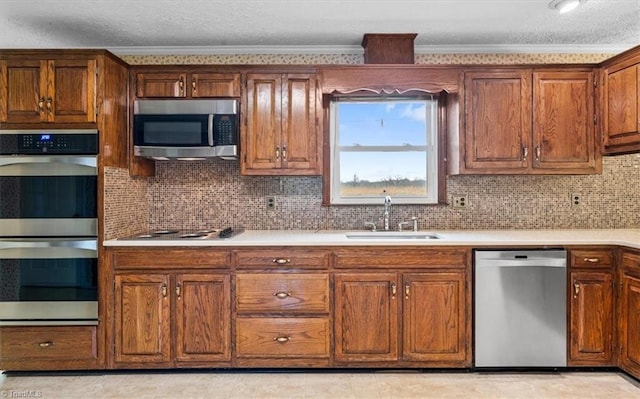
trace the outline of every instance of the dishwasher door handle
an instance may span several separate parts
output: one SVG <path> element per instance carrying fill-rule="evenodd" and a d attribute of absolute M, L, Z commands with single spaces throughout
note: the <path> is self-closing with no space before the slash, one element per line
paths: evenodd
<path fill-rule="evenodd" d="M 485 268 L 508 267 L 539 267 L 562 268 L 566 268 L 566 263 L 564 259 L 560 259 L 551 263 L 547 258 L 543 261 L 538 260 L 534 259 L 528 259 L 526 260 L 483 260 L 481 264 L 476 263 L 476 268 Z"/>

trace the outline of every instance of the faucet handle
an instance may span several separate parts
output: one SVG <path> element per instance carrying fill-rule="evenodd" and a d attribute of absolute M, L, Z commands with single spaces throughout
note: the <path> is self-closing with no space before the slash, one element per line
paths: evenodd
<path fill-rule="evenodd" d="M 416 232 L 418 231 L 418 218 L 414 216 L 414 217 L 411 218 L 413 226 L 413 231 Z"/>
<path fill-rule="evenodd" d="M 365 228 L 368 227 L 370 227 L 370 230 L 375 232 L 376 230 L 376 224 L 373 222 L 365 222 L 364 224 Z"/>
<path fill-rule="evenodd" d="M 398 223 L 398 231 L 402 232 L 404 227 L 404 226 L 408 226 L 409 224 L 409 222 L 405 222 L 407 221 Z"/>

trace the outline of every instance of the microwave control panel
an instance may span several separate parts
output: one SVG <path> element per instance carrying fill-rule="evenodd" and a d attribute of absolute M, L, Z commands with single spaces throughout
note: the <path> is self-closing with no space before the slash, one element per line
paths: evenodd
<path fill-rule="evenodd" d="M 233 145 L 237 145 L 238 125 L 238 114 L 216 114 L 213 121 L 214 141 L 214 146 Z"/>

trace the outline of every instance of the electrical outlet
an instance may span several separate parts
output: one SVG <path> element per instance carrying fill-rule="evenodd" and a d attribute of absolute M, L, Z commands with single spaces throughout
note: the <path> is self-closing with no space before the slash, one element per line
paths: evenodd
<path fill-rule="evenodd" d="M 267 201 L 266 201 L 268 210 L 269 209 L 274 209 L 276 205 L 276 197 L 274 196 L 267 196 Z"/>
<path fill-rule="evenodd" d="M 452 200 L 453 208 L 466 208 L 468 205 L 468 199 L 467 195 L 461 195 L 457 196 L 452 196 Z"/>
<path fill-rule="evenodd" d="M 580 205 L 581 201 L 581 195 L 578 193 L 573 193 L 570 195 L 571 205 L 574 206 Z"/>

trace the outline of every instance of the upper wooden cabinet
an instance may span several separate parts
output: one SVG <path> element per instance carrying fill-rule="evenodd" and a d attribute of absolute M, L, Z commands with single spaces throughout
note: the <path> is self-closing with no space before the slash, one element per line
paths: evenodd
<path fill-rule="evenodd" d="M 10 58 L 0 60 L 0 121 L 10 123 L 36 123 L 45 122 L 68 123 L 92 123 L 96 121 L 96 60 L 87 58 L 65 59 L 31 59 Z"/>
<path fill-rule="evenodd" d="M 639 46 L 605 62 L 601 72 L 603 90 L 600 98 L 603 124 L 604 154 L 612 154 L 635 152 L 640 151 L 640 46 Z"/>
<path fill-rule="evenodd" d="M 240 97 L 240 73 L 208 72 L 204 71 L 168 70 L 166 71 L 137 71 L 134 79 L 136 97 L 141 98 L 200 98 L 223 97 Z"/>
<path fill-rule="evenodd" d="M 241 174 L 248 175 L 321 175 L 321 132 L 318 113 L 321 108 L 317 86 L 317 79 L 315 73 L 248 73 L 246 81 L 246 93 L 241 152 Z"/>
<path fill-rule="evenodd" d="M 471 173 L 523 173 L 529 169 L 529 153 L 531 149 L 531 70 L 485 70 L 465 73 L 464 128 L 464 171 Z"/>
<path fill-rule="evenodd" d="M 464 156 L 461 161 L 461 172 L 469 174 L 580 174 L 601 173 L 601 158 L 595 134 L 594 87 L 593 72 L 589 69 L 544 70 L 538 71 L 527 69 L 492 69 L 488 70 L 473 70 L 465 73 L 464 126 L 463 132 Z"/>

